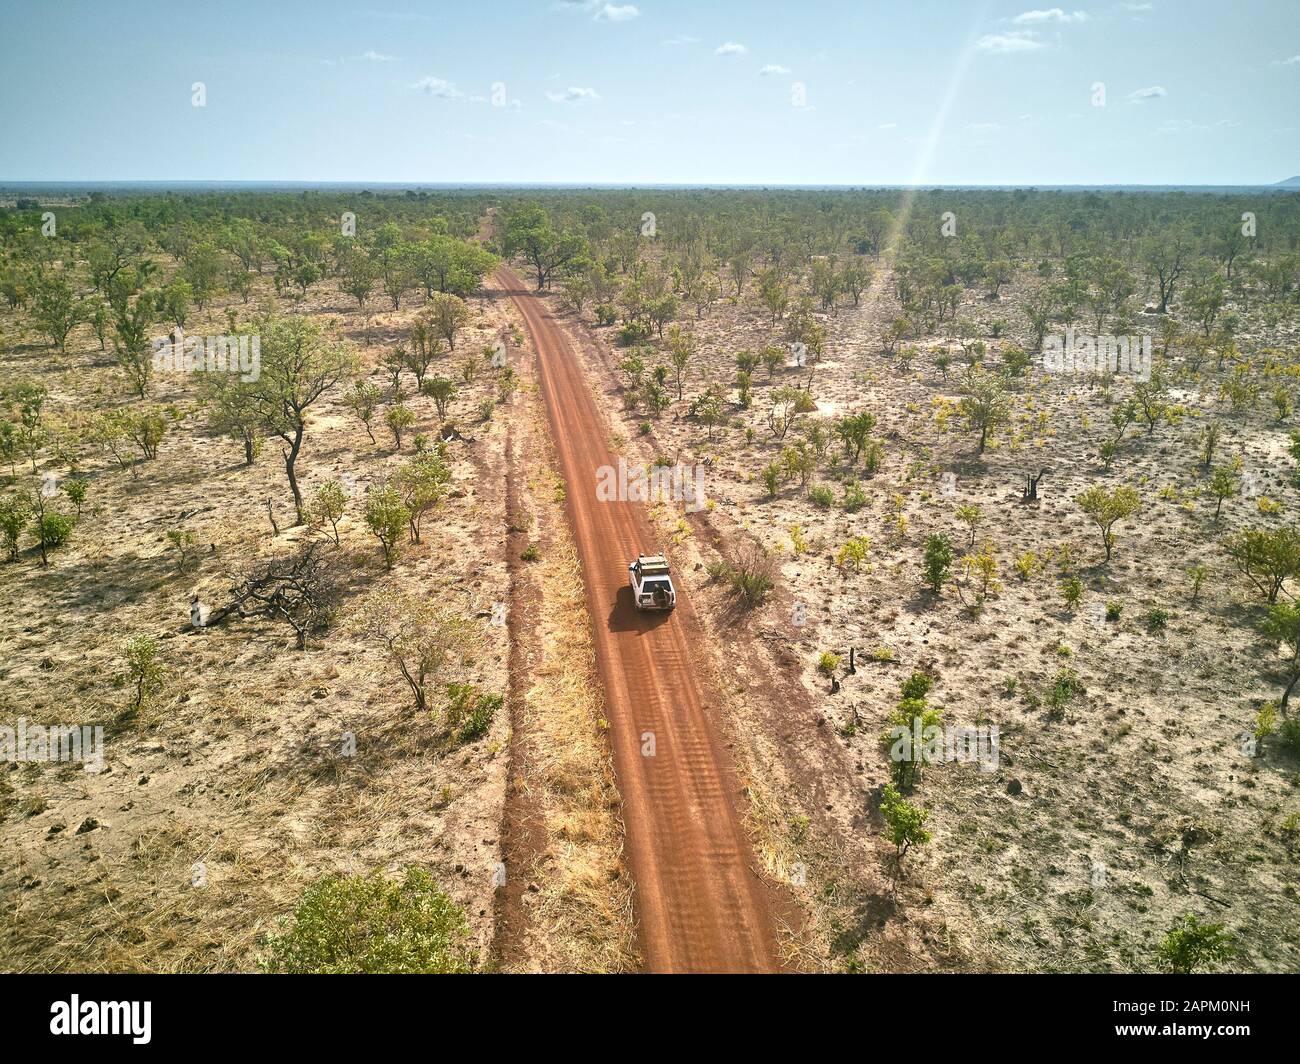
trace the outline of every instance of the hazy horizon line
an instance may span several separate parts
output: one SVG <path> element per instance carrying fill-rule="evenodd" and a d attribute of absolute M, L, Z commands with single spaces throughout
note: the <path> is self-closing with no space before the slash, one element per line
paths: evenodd
<path fill-rule="evenodd" d="M 1043 189 L 1148 189 L 1152 190 L 1209 189 L 1300 190 L 1300 180 L 1295 177 L 1273 182 L 1179 183 L 1119 182 L 860 182 L 745 182 L 723 181 L 682 182 L 666 181 L 439 181 L 244 179 L 0 179 L 0 189 L 83 188 L 196 188 L 235 188 L 242 187 L 313 188 L 496 189 L 658 189 L 761 190 L 765 189 L 806 190 Z"/>

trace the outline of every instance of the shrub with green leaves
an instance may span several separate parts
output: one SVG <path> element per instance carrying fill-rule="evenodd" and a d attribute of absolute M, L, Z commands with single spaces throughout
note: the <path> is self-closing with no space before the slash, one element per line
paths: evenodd
<path fill-rule="evenodd" d="M 467 973 L 473 970 L 473 956 L 469 943 L 469 927 L 463 911 L 422 868 L 407 867 L 401 881 L 390 880 L 377 870 L 365 876 L 326 875 L 307 887 L 291 919 L 267 938 L 265 955 L 259 960 L 265 972 L 291 974 L 430 974 Z"/>
<path fill-rule="evenodd" d="M 1056 674 L 1047 696 L 1047 702 L 1054 712 L 1059 713 L 1076 697 L 1084 693 L 1085 687 L 1075 671 L 1069 668 L 1062 668 Z"/>
<path fill-rule="evenodd" d="M 313 494 L 308 510 L 309 519 L 313 525 L 322 526 L 328 522 L 332 528 L 335 544 L 339 544 L 338 522 L 345 513 L 347 497 L 346 491 L 338 481 L 332 480 L 318 486 Z"/>
<path fill-rule="evenodd" d="M 403 503 L 397 491 L 390 487 L 379 487 L 368 490 L 365 511 L 365 520 L 372 533 L 380 540 L 384 555 L 386 569 L 391 569 L 403 534 L 407 529 L 411 514 Z"/>
<path fill-rule="evenodd" d="M 31 516 L 31 507 L 29 502 L 20 495 L 10 495 L 0 501 L 0 533 L 3 537 L 7 559 L 12 560 L 17 558 L 21 534 Z"/>
<path fill-rule="evenodd" d="M 770 463 L 761 470 L 761 476 L 769 497 L 775 498 L 781 481 L 782 471 L 781 466 L 776 463 Z"/>
<path fill-rule="evenodd" d="M 69 500 L 73 502 L 76 507 L 78 517 L 80 517 L 87 494 L 88 482 L 84 480 L 75 478 L 70 478 L 62 483 L 62 489 Z"/>
<path fill-rule="evenodd" d="M 1107 562 L 1111 560 L 1116 539 L 1113 529 L 1119 521 L 1131 516 L 1140 508 L 1141 500 L 1137 491 L 1130 486 L 1120 485 L 1109 491 L 1102 485 L 1094 485 L 1082 493 L 1076 501 L 1085 514 L 1091 519 L 1101 533 Z"/>
<path fill-rule="evenodd" d="M 851 567 L 856 570 L 864 563 L 870 551 L 871 543 L 869 537 L 863 536 L 850 538 L 840 549 L 836 558 L 836 564 L 842 567 Z"/>
<path fill-rule="evenodd" d="M 943 724 L 941 711 L 929 705 L 926 699 L 934 680 L 926 673 L 916 670 L 903 683 L 898 704 L 887 720 L 887 726 L 880 736 L 880 744 L 888 760 L 893 786 L 905 793 L 911 791 L 921 779 L 924 768 L 923 752 L 915 745 L 918 732 L 923 743 Z"/>
<path fill-rule="evenodd" d="M 126 680 L 132 692 L 131 711 L 137 712 L 148 704 L 163 688 L 165 670 L 158 658 L 158 643 L 153 636 L 139 635 L 127 639 L 122 647 L 126 668 Z"/>
<path fill-rule="evenodd" d="M 952 543 L 945 533 L 934 533 L 927 537 L 924 548 L 923 563 L 923 582 L 933 593 L 938 594 L 950 575 L 950 569 L 955 556 Z"/>
<path fill-rule="evenodd" d="M 855 513 L 862 509 L 867 503 L 867 496 L 859 483 L 853 481 L 846 484 L 844 488 L 844 496 L 842 505 L 845 512 Z"/>
<path fill-rule="evenodd" d="M 44 546 L 52 549 L 64 546 L 70 537 L 76 523 L 75 517 L 51 511 L 39 516 L 33 526 L 33 533 Z"/>
<path fill-rule="evenodd" d="M 775 585 L 775 568 L 770 555 L 756 549 L 740 552 L 732 561 L 724 559 L 708 565 L 706 570 L 711 577 L 727 584 L 736 598 L 748 608 L 760 606 Z"/>
<path fill-rule="evenodd" d="M 396 450 L 400 450 L 404 433 L 415 423 L 415 413 L 403 403 L 399 401 L 388 408 L 383 418 L 394 438 Z"/>
<path fill-rule="evenodd" d="M 1144 615 L 1144 623 L 1148 634 L 1159 634 L 1165 630 L 1169 617 L 1168 612 L 1160 608 L 1152 608 Z"/>
<path fill-rule="evenodd" d="M 1233 937 L 1225 928 L 1223 924 L 1203 923 L 1193 914 L 1186 914 L 1165 936 L 1158 948 L 1157 957 L 1161 967 L 1178 974 L 1191 974 L 1209 964 L 1220 962 L 1229 958 L 1236 952 Z"/>
<path fill-rule="evenodd" d="M 1083 592 L 1083 583 L 1077 576 L 1070 575 L 1061 580 L 1060 589 L 1067 609 L 1073 612 L 1077 609 Z"/>
<path fill-rule="evenodd" d="M 448 704 L 446 712 L 447 726 L 459 743 L 469 742 L 486 734 L 496 713 L 502 706 L 504 699 L 501 694 L 483 694 L 476 685 L 469 683 L 450 683 L 448 687 Z"/>
<path fill-rule="evenodd" d="M 933 837 L 924 826 L 930 815 L 929 811 L 907 801 L 893 785 L 886 785 L 882 790 L 881 812 L 885 820 L 887 835 L 896 848 L 896 856 L 900 862 L 912 845 L 923 845 Z"/>
<path fill-rule="evenodd" d="M 824 485 L 815 485 L 809 489 L 808 496 L 811 502 L 820 509 L 828 509 L 834 505 L 835 495 L 831 487 Z"/>

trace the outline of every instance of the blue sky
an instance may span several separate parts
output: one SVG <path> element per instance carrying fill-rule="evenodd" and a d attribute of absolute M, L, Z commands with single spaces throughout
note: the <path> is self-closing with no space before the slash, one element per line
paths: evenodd
<path fill-rule="evenodd" d="M 772 3 L 763 0 L 433 3 L 416 0 L 235 0 L 199 3 L 188 0 L 0 0 L 0 180 L 284 180 L 293 181 L 892 184 L 1271 183 L 1300 173 L 1300 3 L 1295 0 L 1185 0 L 1069 5 L 942 0 Z M 206 106 L 192 107 L 193 83 L 205 84 Z"/>

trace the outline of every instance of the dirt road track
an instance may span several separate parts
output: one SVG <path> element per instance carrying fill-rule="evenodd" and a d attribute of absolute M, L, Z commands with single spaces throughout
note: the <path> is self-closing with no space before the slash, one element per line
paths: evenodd
<path fill-rule="evenodd" d="M 638 553 L 654 553 L 660 548 L 642 503 L 596 500 L 596 469 L 618 464 L 610 449 L 606 427 L 578 361 L 546 306 L 517 274 L 503 266 L 497 277 L 523 315 L 537 354 L 539 380 L 567 492 L 567 507 L 583 571 L 623 811 L 637 910 L 639 939 L 648 969 L 655 972 L 762 972 L 778 968 L 771 914 L 735 804 L 737 784 L 693 664 L 703 635 L 679 581 L 678 608 L 670 614 L 642 614 L 633 607 L 626 568 Z M 655 756 L 643 756 L 643 734 L 654 733 Z"/>

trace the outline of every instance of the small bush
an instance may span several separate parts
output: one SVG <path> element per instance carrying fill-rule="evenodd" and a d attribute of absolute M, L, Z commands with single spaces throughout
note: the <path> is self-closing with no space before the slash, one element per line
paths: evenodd
<path fill-rule="evenodd" d="M 822 485 L 818 485 L 809 489 L 808 494 L 810 501 L 820 509 L 828 509 L 834 504 L 835 496 L 833 489 L 828 486 Z"/>
<path fill-rule="evenodd" d="M 529 562 L 535 562 L 541 560 L 541 555 L 539 545 L 534 543 L 527 546 L 520 556 L 522 561 Z"/>
<path fill-rule="evenodd" d="M 16 559 L 21 534 L 31 515 L 31 505 L 20 496 L 9 496 L 0 501 L 0 535 L 3 535 L 7 558 L 11 560 Z"/>
<path fill-rule="evenodd" d="M 901 689 L 901 699 L 905 701 L 912 701 L 924 699 L 928 694 L 933 685 L 933 678 L 924 672 L 915 671 L 904 682 Z"/>
<path fill-rule="evenodd" d="M 1190 974 L 1210 963 L 1217 962 L 1228 958 L 1236 951 L 1230 934 L 1224 930 L 1224 925 L 1210 923 L 1202 924 L 1194 914 L 1187 914 L 1171 928 L 1158 947 L 1157 955 L 1161 966 L 1175 973 Z"/>
<path fill-rule="evenodd" d="M 649 338 L 651 334 L 651 327 L 641 322 L 627 322 L 619 328 L 617 335 L 618 343 L 623 346 L 630 346 L 641 343 Z"/>
<path fill-rule="evenodd" d="M 496 713 L 502 706 L 504 700 L 501 694 L 484 694 L 475 685 L 466 683 L 453 683 L 448 685 L 448 705 L 446 713 L 447 724 L 459 743 L 469 742 L 486 734 Z"/>
<path fill-rule="evenodd" d="M 408 867 L 401 882 L 388 881 L 378 870 L 364 876 L 324 876 L 306 888 L 291 921 L 267 938 L 267 951 L 260 964 L 267 972 L 293 974 L 416 974 L 465 973 L 472 970 L 472 955 L 468 945 L 469 929 L 464 913 L 437 885 L 425 870 Z"/>
<path fill-rule="evenodd" d="M 1158 608 L 1153 608 L 1144 615 L 1144 622 L 1147 632 L 1154 635 L 1164 632 L 1170 615 L 1165 610 Z"/>
<path fill-rule="evenodd" d="M 1042 562 L 1036 552 L 1028 551 L 1015 558 L 1014 567 L 1022 581 L 1029 581 L 1042 567 Z"/>
<path fill-rule="evenodd" d="M 856 481 L 845 485 L 843 504 L 843 509 L 849 513 L 855 513 L 863 508 L 867 502 L 867 497 L 861 486 Z"/>
<path fill-rule="evenodd" d="M 927 537 L 924 549 L 923 562 L 923 582 L 937 595 L 950 574 L 950 567 L 954 559 L 954 552 L 951 542 L 945 533 L 934 533 Z"/>
<path fill-rule="evenodd" d="M 900 862 L 911 845 L 922 845 L 931 839 L 931 833 L 923 827 L 930 815 L 928 811 L 905 800 L 894 786 L 886 785 L 882 793 L 881 811 L 886 823 L 890 840 L 896 847 L 896 856 Z"/>
<path fill-rule="evenodd" d="M 1076 672 L 1069 668 L 1062 668 L 1056 674 L 1047 697 L 1048 704 L 1055 711 L 1060 711 L 1077 696 L 1083 693 L 1085 689 Z"/>
<path fill-rule="evenodd" d="M 1083 592 L 1083 583 L 1077 576 L 1067 576 L 1061 582 L 1060 587 L 1067 609 L 1073 612 L 1077 609 Z"/>
<path fill-rule="evenodd" d="M 1284 718 L 1279 729 L 1279 735 L 1281 742 L 1294 754 L 1300 757 L 1300 716 L 1290 716 Z"/>
<path fill-rule="evenodd" d="M 842 660 L 841 656 L 829 651 L 825 651 L 819 656 L 817 668 L 821 672 L 826 675 L 832 675 L 839 666 Z"/>
<path fill-rule="evenodd" d="M 71 534 L 76 522 L 75 517 L 54 512 L 48 512 L 41 517 L 34 527 L 33 531 L 37 538 L 43 541 L 48 548 L 57 548 L 65 545 Z"/>
<path fill-rule="evenodd" d="M 707 570 L 710 576 L 727 584 L 735 596 L 749 608 L 760 606 L 775 584 L 774 565 L 770 556 L 760 551 L 750 550 L 740 555 L 733 561 L 722 561 L 709 565 Z"/>
<path fill-rule="evenodd" d="M 137 712 L 150 703 L 163 688 L 165 673 L 164 666 L 157 660 L 158 644 L 153 636 L 139 635 L 127 639 L 122 646 L 122 652 L 126 665 L 126 680 L 132 691 L 131 713 Z"/>
<path fill-rule="evenodd" d="M 857 570 L 866 559 L 870 550 L 870 538 L 860 535 L 849 540 L 840 548 L 836 558 L 836 564 L 842 567 L 849 566 Z"/>

